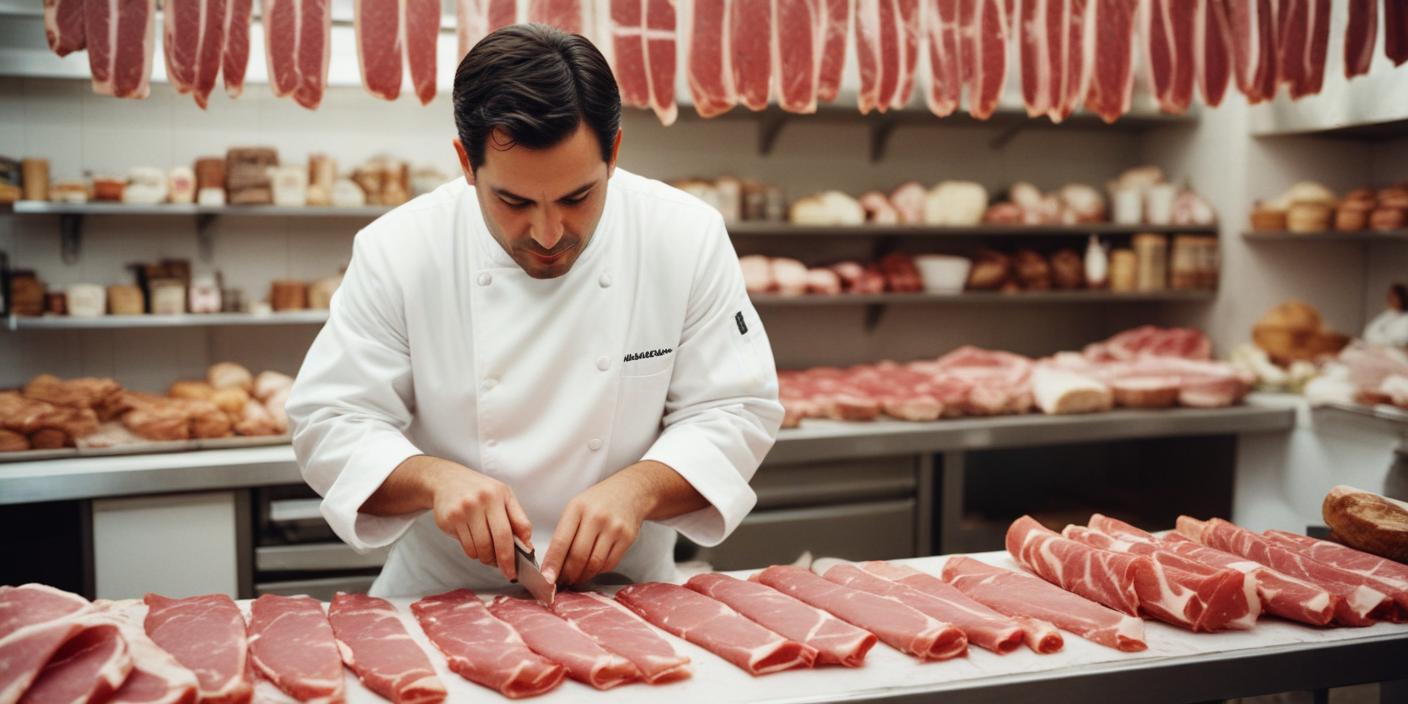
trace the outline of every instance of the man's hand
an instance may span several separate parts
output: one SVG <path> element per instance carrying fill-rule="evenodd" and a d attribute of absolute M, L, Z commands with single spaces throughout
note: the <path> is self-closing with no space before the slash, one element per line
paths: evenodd
<path fill-rule="evenodd" d="M 579 584 L 615 568 L 637 537 L 644 521 L 670 518 L 706 507 L 708 503 L 685 479 L 668 466 L 655 461 L 643 461 L 620 471 L 573 498 L 567 505 L 557 525 L 542 564 L 543 575 L 550 583 Z"/>
<path fill-rule="evenodd" d="M 489 566 L 496 565 L 510 581 L 517 578 L 513 539 L 516 535 L 531 549 L 531 523 L 511 490 L 506 484 L 454 462 L 426 456 L 417 456 L 404 461 L 363 506 L 362 511 L 380 515 L 409 513 L 417 510 L 432 509 L 436 525 L 447 534 L 459 541 L 467 556 Z"/>

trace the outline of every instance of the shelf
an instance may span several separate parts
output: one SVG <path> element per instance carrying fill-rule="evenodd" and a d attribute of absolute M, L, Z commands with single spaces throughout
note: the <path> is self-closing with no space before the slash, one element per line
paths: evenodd
<path fill-rule="evenodd" d="M 842 294 L 836 295 L 821 295 L 817 294 L 790 296 L 775 294 L 752 294 L 751 298 L 757 306 L 798 307 L 849 305 L 872 305 L 922 303 L 972 304 L 976 303 L 1013 304 L 1120 302 L 1197 302 L 1214 300 L 1217 294 L 1213 291 L 1170 291 L 1119 293 L 1100 291 L 1073 290 L 1005 293 L 999 292 L 968 292 L 951 294 L 929 293 Z"/>
<path fill-rule="evenodd" d="M 310 206 L 237 205 L 209 206 L 181 204 L 136 205 L 112 202 L 62 203 L 39 201 L 19 201 L 5 211 L 17 215 L 116 215 L 139 216 L 212 216 L 348 218 L 376 218 L 392 209 L 386 206 L 332 207 Z"/>
<path fill-rule="evenodd" d="M 1408 228 L 1384 231 L 1357 231 L 1351 232 L 1329 231 L 1307 232 L 1273 231 L 1251 231 L 1243 233 L 1243 239 L 1254 242 L 1288 242 L 1333 241 L 1366 243 L 1377 242 L 1397 242 L 1408 241 Z"/>
<path fill-rule="evenodd" d="M 27 317 L 11 316 L 6 321 L 5 329 L 12 331 L 21 330 L 85 330 L 230 326 L 283 325 L 320 325 L 328 319 L 328 310 L 307 310 L 301 311 L 260 314 L 238 313 L 187 314 L 179 315 L 113 315 L 90 318 L 59 316 Z"/>
<path fill-rule="evenodd" d="M 1374 425 L 1397 433 L 1408 434 L 1408 409 L 1401 409 L 1390 405 L 1340 404 L 1328 404 L 1314 408 L 1316 413 L 1328 413 L 1337 414 L 1343 419 Z"/>
<path fill-rule="evenodd" d="M 1095 223 L 1079 225 L 1045 225 L 1035 226 L 983 225 L 967 227 L 906 225 L 814 226 L 766 222 L 741 222 L 727 227 L 732 236 L 761 237 L 784 236 L 807 237 L 936 237 L 961 238 L 1016 237 L 1085 237 L 1090 235 L 1107 236 L 1131 235 L 1139 233 L 1172 234 L 1218 234 L 1218 226 L 1123 225 L 1108 223 Z"/>

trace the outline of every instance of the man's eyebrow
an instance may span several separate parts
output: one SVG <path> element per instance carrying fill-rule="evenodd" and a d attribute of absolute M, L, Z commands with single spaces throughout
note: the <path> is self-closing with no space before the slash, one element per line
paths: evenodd
<path fill-rule="evenodd" d="M 500 188 L 494 188 L 493 192 L 501 198 L 508 200 L 521 201 L 527 203 L 534 203 L 534 200 L 514 193 L 508 190 Z M 558 200 L 569 199 L 580 196 L 595 186 L 597 182 L 593 181 L 582 185 L 565 195 L 560 197 Z"/>

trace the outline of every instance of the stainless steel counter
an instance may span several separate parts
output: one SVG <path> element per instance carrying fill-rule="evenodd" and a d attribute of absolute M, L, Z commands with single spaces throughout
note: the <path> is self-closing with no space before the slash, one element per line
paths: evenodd
<path fill-rule="evenodd" d="M 1147 437 L 1236 434 L 1289 431 L 1294 425 L 1294 410 L 1251 405 L 1224 409 L 1179 409 L 1159 411 L 1124 411 L 1082 416 L 1051 416 L 1035 415 L 947 420 L 925 423 L 886 421 L 859 423 L 808 420 L 801 428 L 782 431 L 767 461 L 772 464 L 1103 441 Z M 0 464 L 0 505 L 163 493 L 226 490 L 302 482 L 290 445 L 105 457 L 79 457 Z"/>

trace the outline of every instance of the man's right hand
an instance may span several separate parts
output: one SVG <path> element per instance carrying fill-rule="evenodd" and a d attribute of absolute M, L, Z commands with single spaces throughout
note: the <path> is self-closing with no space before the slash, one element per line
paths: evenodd
<path fill-rule="evenodd" d="M 486 565 L 497 566 L 509 580 L 517 579 L 513 540 L 515 535 L 531 549 L 531 523 L 511 490 L 506 484 L 455 462 L 426 456 L 407 458 L 361 508 L 365 512 L 382 515 L 431 509 L 437 526 L 460 543 L 466 555 Z"/>

